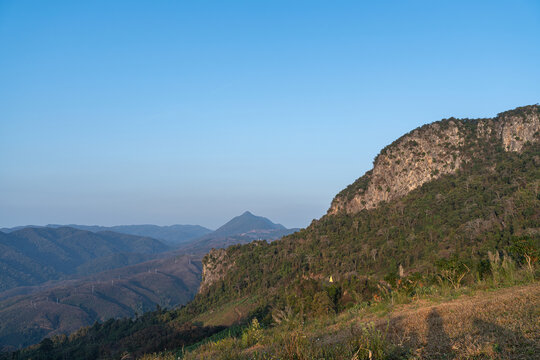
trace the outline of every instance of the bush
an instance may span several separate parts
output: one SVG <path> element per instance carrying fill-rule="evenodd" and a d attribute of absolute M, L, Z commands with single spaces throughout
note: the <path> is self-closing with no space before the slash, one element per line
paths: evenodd
<path fill-rule="evenodd" d="M 536 237 L 530 236 L 525 236 L 523 237 L 514 238 L 511 245 L 510 250 L 518 259 L 521 263 L 526 265 L 527 269 L 532 272 L 536 266 L 540 257 L 540 239 L 537 235 Z"/>
<path fill-rule="evenodd" d="M 263 330 L 258 322 L 257 318 L 253 318 L 252 322 L 249 328 L 244 331 L 242 335 L 241 342 L 243 348 L 247 348 L 252 346 L 258 343 L 262 339 L 263 335 Z"/>
<path fill-rule="evenodd" d="M 352 336 L 351 345 L 356 351 L 353 359 L 357 360 L 364 359 L 385 359 L 391 348 L 390 344 L 387 342 L 386 337 L 381 331 L 377 329 L 373 323 L 360 327 L 352 327 L 351 332 Z"/>

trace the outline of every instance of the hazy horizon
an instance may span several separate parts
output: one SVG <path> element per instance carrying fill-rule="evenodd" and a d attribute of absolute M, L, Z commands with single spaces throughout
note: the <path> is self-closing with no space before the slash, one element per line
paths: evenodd
<path fill-rule="evenodd" d="M 23 224 L 12 226 L 0 226 L 0 228 L 10 229 L 20 227 L 30 227 L 34 226 L 38 227 L 57 226 L 87 226 L 99 226 L 103 227 L 126 226 L 144 226 L 148 225 L 152 226 L 155 225 L 164 227 L 169 226 L 181 225 L 194 226 L 202 226 L 210 230 L 214 231 L 234 218 L 242 215 L 246 212 L 248 212 L 255 216 L 268 218 L 266 216 L 259 214 L 253 214 L 251 211 L 247 210 L 239 214 L 232 216 L 225 221 L 221 224 L 215 227 L 210 227 L 199 224 L 176 223 L 166 224 L 143 223 L 133 224 L 115 224 L 109 225 L 95 224 L 73 223 L 68 223 L 60 224 L 56 223 L 38 224 Z M 270 219 L 274 223 L 279 225 L 280 224 Z M 296 228 L 298 227 L 291 227 L 288 229 Z"/>
<path fill-rule="evenodd" d="M 2 163 L 0 174 L 0 227 L 55 224 L 86 224 L 108 226 L 124 224 L 194 224 L 214 229 L 247 210 L 290 228 L 303 227 L 325 214 L 334 195 L 371 168 L 375 154 L 398 137 L 421 125 L 449 117 L 491 117 L 502 111 L 540 102 L 540 46 L 536 46 L 540 32 L 540 2 L 456 1 L 450 3 L 385 1 L 378 3 L 312 1 L 259 3 L 231 2 L 194 3 L 121 1 L 116 2 L 24 1 L 0 1 L 0 151 Z"/>

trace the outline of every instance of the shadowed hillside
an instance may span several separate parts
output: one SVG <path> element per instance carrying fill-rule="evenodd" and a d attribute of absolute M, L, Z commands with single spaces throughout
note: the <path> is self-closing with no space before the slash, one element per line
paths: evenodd
<path fill-rule="evenodd" d="M 186 256 L 175 256 L 142 263 L 105 272 L 81 279 L 47 284 L 38 287 L 14 289 L 10 294 L 0 293 L 0 347 L 16 348 L 39 342 L 43 337 L 72 332 L 84 326 L 90 325 L 97 321 L 105 321 L 110 318 L 131 317 L 149 311 L 155 310 L 156 306 L 168 308 L 184 304 L 191 300 L 197 291 L 199 285 L 202 265 L 200 261 Z"/>
<path fill-rule="evenodd" d="M 48 228 L 26 228 L 9 233 L 0 233 L 0 291 L 20 286 L 36 285 L 51 280 L 56 280 L 78 275 L 85 275 L 123 266 L 150 259 L 159 253 L 169 250 L 170 247 L 157 240 L 151 238 L 108 232 L 95 233 L 66 227 L 56 229 Z"/>
<path fill-rule="evenodd" d="M 81 230 L 95 232 L 110 231 L 118 233 L 140 236 L 149 237 L 163 241 L 171 245 L 177 245 L 191 240 L 212 232 L 213 231 L 198 225 L 174 225 L 168 226 L 146 225 L 122 225 L 107 227 L 103 226 L 79 225 L 76 224 L 62 225 L 51 224 L 43 227 L 40 226 L 25 226 L 34 228 L 42 228 L 46 227 L 51 228 L 69 227 Z M 3 232 L 8 233 L 25 228 L 23 225 L 19 227 L 0 229 Z"/>

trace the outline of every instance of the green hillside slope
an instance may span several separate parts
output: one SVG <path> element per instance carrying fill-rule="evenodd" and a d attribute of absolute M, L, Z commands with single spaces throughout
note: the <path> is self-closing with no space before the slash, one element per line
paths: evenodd
<path fill-rule="evenodd" d="M 540 207 L 539 195 L 540 175 L 540 146 L 530 146 L 522 153 L 493 153 L 487 163 L 483 158 L 471 163 L 456 175 L 449 175 L 424 185 L 398 201 L 383 204 L 377 208 L 352 215 L 344 214 L 325 216 L 307 228 L 274 243 L 256 242 L 243 246 L 234 246 L 227 249 L 226 262 L 235 264 L 228 267 L 223 277 L 211 285 L 206 293 L 199 294 L 191 306 L 194 312 L 201 312 L 239 297 L 256 293 L 267 299 L 274 296 L 272 303 L 279 302 L 292 308 L 296 311 L 315 312 L 318 302 L 316 296 L 325 286 L 320 280 L 332 277 L 341 295 L 345 292 L 363 294 L 363 299 L 369 299 L 378 288 L 368 279 L 392 281 L 399 277 L 400 266 L 404 275 L 433 275 L 443 266 L 466 266 L 482 273 L 490 252 L 509 250 L 518 242 L 527 240 L 539 245 Z M 339 297 L 332 299 L 336 306 L 341 301 Z"/>

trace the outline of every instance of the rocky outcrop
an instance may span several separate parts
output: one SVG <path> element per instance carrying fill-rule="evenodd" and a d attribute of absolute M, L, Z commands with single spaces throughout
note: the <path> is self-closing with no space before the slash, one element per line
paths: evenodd
<path fill-rule="evenodd" d="M 482 149 L 493 149 L 497 147 L 505 151 L 520 151 L 527 142 L 539 141 L 540 135 L 540 105 L 519 108 L 503 113 L 492 119 L 446 119 L 420 127 L 403 136 L 382 150 L 375 160 L 373 169 L 350 185 L 335 197 L 327 214 L 347 213 L 352 214 L 362 210 L 375 208 L 382 202 L 400 198 L 425 183 L 445 175 L 454 173 L 475 157 L 482 156 Z M 204 293 L 214 284 L 224 278 L 234 265 L 234 256 L 224 249 L 212 249 L 203 259 L 202 281 L 198 293 Z"/>
<path fill-rule="evenodd" d="M 202 281 L 199 289 L 199 293 L 204 293 L 211 285 L 220 280 L 223 279 L 227 272 L 231 267 L 233 263 L 229 261 L 229 257 L 225 249 L 211 249 L 210 251 L 203 259 Z"/>
<path fill-rule="evenodd" d="M 382 150 L 375 160 L 373 169 L 350 185 L 335 197 L 328 212 L 330 215 L 340 213 L 355 213 L 365 209 L 372 209 L 382 202 L 399 198 L 427 182 L 438 178 L 443 175 L 456 172 L 464 163 L 469 161 L 478 154 L 474 147 L 502 145 L 504 151 L 521 151 L 525 143 L 539 140 L 540 128 L 540 106 L 534 105 L 519 108 L 500 114 L 495 118 L 471 120 L 465 119 L 447 119 L 423 126 L 403 136 Z"/>
<path fill-rule="evenodd" d="M 502 140 L 503 146 L 506 151 L 521 151 L 525 143 L 529 142 L 538 141 L 540 129 L 540 106 L 536 105 L 517 109 L 500 114 L 495 121 L 487 121 L 493 124 L 494 131 L 496 137 Z M 485 127 L 489 128 L 489 125 Z"/>

